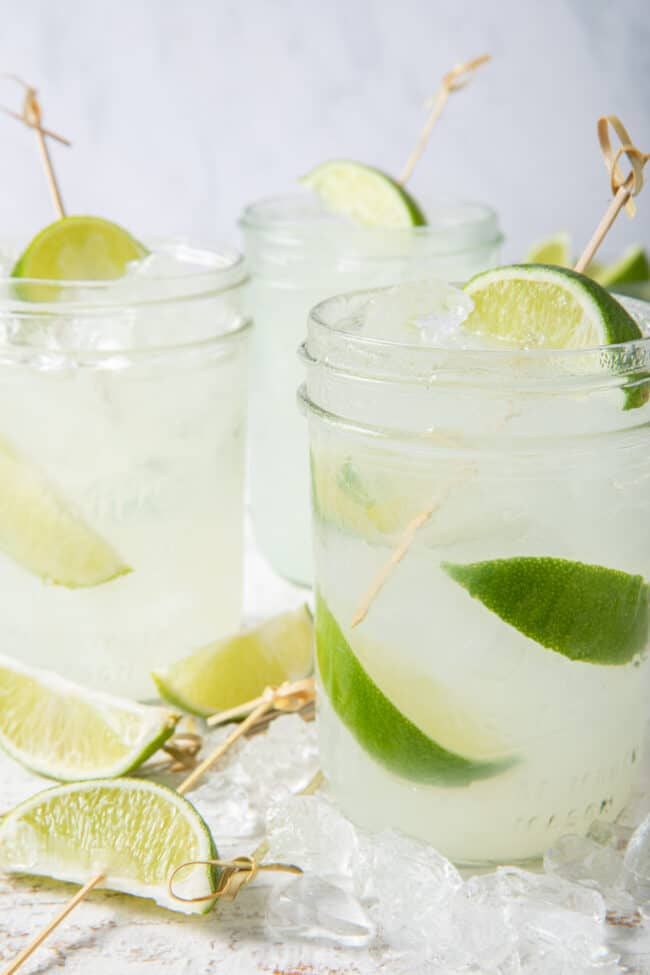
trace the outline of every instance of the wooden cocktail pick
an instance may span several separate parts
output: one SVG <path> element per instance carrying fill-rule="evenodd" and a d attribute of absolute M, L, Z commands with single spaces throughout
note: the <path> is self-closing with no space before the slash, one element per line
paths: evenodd
<path fill-rule="evenodd" d="M 606 167 L 610 176 L 610 182 L 613 198 L 590 240 L 575 266 L 574 270 L 583 273 L 592 260 L 619 213 L 625 207 L 630 218 L 635 217 L 636 207 L 633 198 L 639 194 L 643 187 L 643 168 L 650 158 L 650 153 L 641 152 L 633 143 L 626 128 L 617 116 L 605 116 L 598 119 L 597 132 Z M 621 144 L 615 153 L 612 148 L 609 129 L 610 125 L 620 140 Z M 625 176 L 618 163 L 624 155 L 630 163 L 630 172 Z"/>
<path fill-rule="evenodd" d="M 243 707 L 248 709 L 247 716 L 220 745 L 197 766 L 177 788 L 179 794 L 184 795 L 198 783 L 202 776 L 216 764 L 239 739 L 245 735 L 265 714 L 274 710 L 287 712 L 298 711 L 316 695 L 313 678 L 267 688 L 263 695 Z M 295 873 L 301 873 L 300 868 L 286 864 L 259 864 L 259 849 L 250 857 L 241 857 L 231 861 L 214 861 L 223 870 L 220 890 L 208 899 L 231 898 L 261 870 L 274 870 Z M 13 975 L 86 896 L 105 879 L 104 874 L 99 873 L 88 881 L 64 907 L 61 911 L 18 955 L 3 971 L 1 975 Z M 190 864 L 181 864 L 170 879 L 170 886 L 179 870 L 186 868 Z M 313 788 L 320 779 L 317 775 L 306 789 Z"/>
<path fill-rule="evenodd" d="M 51 130 L 44 128 L 42 124 L 42 111 L 37 95 L 37 90 L 15 75 L 1 75 L 4 77 L 13 80 L 22 86 L 25 92 L 23 103 L 22 113 L 18 113 L 0 105 L 0 109 L 6 114 L 22 122 L 36 132 L 40 152 L 43 165 L 54 207 L 59 218 L 65 217 L 65 213 L 60 191 L 49 152 L 46 139 L 51 138 L 66 146 L 70 145 L 69 141 Z"/>
<path fill-rule="evenodd" d="M 584 251 L 573 269 L 581 274 L 591 261 L 621 210 L 625 207 L 632 218 L 637 210 L 632 197 L 638 196 L 643 186 L 643 168 L 650 158 L 650 153 L 641 152 L 633 143 L 625 126 L 617 116 L 605 116 L 598 119 L 597 132 L 606 167 L 609 172 L 613 198 Z M 361 598 L 351 622 L 353 628 L 364 621 L 373 603 L 399 564 L 405 557 L 420 530 L 443 505 L 453 489 L 468 480 L 473 475 L 473 467 L 464 464 L 448 481 L 443 483 L 435 500 L 412 519 L 406 527 L 399 542 L 387 561 L 380 568 Z M 622 142 L 615 153 L 612 148 L 609 131 L 610 124 Z M 626 156 L 630 164 L 630 172 L 625 176 L 619 165 L 622 156 Z"/>
<path fill-rule="evenodd" d="M 410 154 L 397 180 L 401 185 L 405 185 L 411 177 L 414 170 L 428 143 L 435 125 L 441 116 L 451 94 L 467 86 L 471 81 L 477 69 L 491 60 L 491 55 L 485 54 L 471 60 L 458 64 L 443 76 L 441 87 L 435 95 L 427 102 L 428 116 L 414 148 Z"/>

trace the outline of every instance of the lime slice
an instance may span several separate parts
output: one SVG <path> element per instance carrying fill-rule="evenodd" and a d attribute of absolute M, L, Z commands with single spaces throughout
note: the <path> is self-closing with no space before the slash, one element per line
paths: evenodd
<path fill-rule="evenodd" d="M 188 801 L 170 789 L 146 780 L 121 779 L 63 785 L 42 792 L 19 805 L 5 816 L 0 824 L 0 868 L 9 873 L 45 876 L 82 885 L 98 873 L 105 875 L 102 887 L 139 897 L 152 899 L 165 908 L 183 913 L 204 913 L 214 903 L 185 904 L 170 895 L 168 884 L 174 870 L 186 862 L 216 858 L 217 853 L 207 825 Z M 180 872 L 174 881 L 174 892 L 184 898 L 208 896 L 216 890 L 219 876 L 212 866 L 196 865 Z"/>
<path fill-rule="evenodd" d="M 404 501 L 404 482 L 402 477 L 396 477 L 394 482 L 377 483 L 377 478 L 372 479 L 362 475 L 349 457 L 343 457 L 339 454 L 322 451 L 317 454 L 311 453 L 312 484 L 312 500 L 315 516 L 321 520 L 356 536 L 369 539 L 378 534 L 392 534 L 408 521 L 408 513 L 413 506 Z M 413 514 L 422 509 L 424 503 L 420 497 L 418 509 L 416 501 Z"/>
<path fill-rule="evenodd" d="M 206 716 L 235 707 L 259 696 L 267 686 L 276 686 L 287 680 L 296 680 L 308 675 L 312 668 L 313 622 L 308 608 L 304 606 L 297 610 L 281 614 L 257 626 L 232 637 L 213 642 L 163 671 L 154 672 L 152 676 L 162 698 L 191 713 Z"/>
<path fill-rule="evenodd" d="M 647 649 L 649 620 L 649 587 L 642 577 L 596 565 L 549 557 L 519 557 L 467 564 L 441 563 L 447 574 L 504 621 L 537 643 L 575 661 L 603 665 L 624 665 Z"/>
<path fill-rule="evenodd" d="M 469 281 L 464 289 L 474 301 L 475 309 L 462 324 L 464 328 L 520 348 L 537 348 L 560 349 L 589 348 L 635 340 L 643 337 L 639 326 L 623 307 L 602 287 L 587 277 L 569 270 L 551 266 L 530 264 L 507 266 L 481 273 Z"/>
<path fill-rule="evenodd" d="M 345 160 L 336 160 L 322 164 L 300 179 L 301 184 L 317 193 L 329 209 L 349 217 L 360 224 L 379 227 L 405 227 L 426 225 L 426 219 L 418 204 L 407 191 L 388 175 L 379 170 L 361 163 Z"/>
<path fill-rule="evenodd" d="M 339 626 L 321 597 L 317 597 L 316 622 L 316 641 L 318 665 L 322 683 L 335 711 L 363 748 L 380 763 L 400 777 L 416 782 L 445 786 L 463 786 L 473 781 L 502 773 L 514 763 L 512 758 L 490 761 L 474 759 L 450 751 L 428 736 L 401 712 L 372 680 L 355 655 Z"/>
<path fill-rule="evenodd" d="M 18 455 L 9 444 L 0 440 L 0 550 L 35 575 L 50 583 L 70 588 L 91 587 L 106 583 L 131 571 L 115 550 L 67 507 L 37 470 Z"/>
<path fill-rule="evenodd" d="M 531 248 L 526 257 L 525 262 L 566 267 L 571 266 L 571 241 L 568 232 L 562 231 L 538 242 Z"/>
<path fill-rule="evenodd" d="M 14 759 L 38 774 L 63 781 L 110 778 L 126 774 L 136 768 L 158 749 L 173 733 L 180 716 L 166 709 L 142 705 L 86 690 L 51 673 L 27 667 L 10 658 L 0 655 L 0 744 Z"/>
<path fill-rule="evenodd" d="M 640 284 L 650 281 L 650 265 L 646 250 L 640 246 L 636 245 L 629 248 L 618 262 L 607 265 L 599 265 L 594 271 L 592 276 L 604 287 L 615 289 L 621 286 L 633 284 Z"/>

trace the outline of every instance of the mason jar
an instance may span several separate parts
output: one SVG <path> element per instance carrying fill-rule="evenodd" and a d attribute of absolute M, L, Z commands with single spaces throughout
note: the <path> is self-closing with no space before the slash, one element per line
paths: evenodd
<path fill-rule="evenodd" d="M 295 410 L 295 390 L 301 379 L 301 368 L 294 351 L 302 340 L 308 311 L 319 301 L 343 291 L 391 284 L 432 274 L 448 280 L 461 280 L 496 263 L 502 239 L 495 212 L 482 204 L 472 203 L 428 207 L 428 225 L 395 229 L 357 226 L 327 212 L 313 195 L 306 192 L 271 198 L 252 204 L 243 213 L 241 224 L 250 276 L 249 309 L 254 322 L 251 412 L 251 507 L 257 543 L 276 571 L 288 579 L 308 586 L 313 578 L 309 518 L 309 477 L 305 430 Z"/>
<path fill-rule="evenodd" d="M 312 311 L 302 355 L 307 377 L 299 395 L 308 420 L 312 480 L 317 658 L 320 687 L 318 721 L 321 762 L 336 801 L 355 822 L 373 829 L 393 827 L 429 842 L 458 863 L 487 864 L 522 861 L 541 855 L 560 835 L 585 833 L 595 819 L 614 820 L 628 800 L 636 777 L 648 707 L 648 583 L 650 566 L 650 340 L 572 351 L 432 347 L 368 335 L 368 311 L 380 292 L 361 292 L 327 300 Z M 630 301 L 628 306 L 648 333 L 650 305 Z"/>
<path fill-rule="evenodd" d="M 241 614 L 243 490 L 248 322 L 239 306 L 245 275 L 241 256 L 231 249 L 211 249 L 181 240 L 149 243 L 150 254 L 118 280 L 72 282 L 12 279 L 12 253 L 2 254 L 3 276 L 0 282 L 0 584 L 4 597 L 0 614 L 4 652 L 94 688 L 139 698 L 157 696 L 149 673 L 238 628 Z"/>

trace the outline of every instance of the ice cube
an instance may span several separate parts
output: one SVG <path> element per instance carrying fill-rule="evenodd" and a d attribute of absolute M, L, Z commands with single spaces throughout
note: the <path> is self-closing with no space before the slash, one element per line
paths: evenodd
<path fill-rule="evenodd" d="M 324 877 L 333 876 L 351 877 L 354 863 L 357 856 L 357 836 L 354 827 L 330 802 L 318 796 L 296 796 L 271 810 L 267 820 L 269 850 L 266 859 L 283 862 L 294 862 L 304 870 Z"/>
<path fill-rule="evenodd" d="M 623 860 L 624 866 L 626 887 L 638 902 L 644 902 L 650 899 L 650 815 L 648 815 L 634 832 L 628 843 Z"/>
<path fill-rule="evenodd" d="M 524 945 L 535 943 L 560 946 L 586 959 L 599 957 L 604 946 L 606 906 L 602 897 L 598 892 L 566 881 L 558 876 L 538 874 L 512 867 L 497 869 L 495 885 L 506 905 L 506 915 Z"/>
<path fill-rule="evenodd" d="M 315 875 L 303 875 L 291 881 L 281 890 L 275 893 L 270 902 L 267 914 L 267 927 L 271 935 L 282 939 L 293 938 L 330 942 L 347 947 L 364 947 L 372 941 L 375 935 L 375 927 L 356 897 L 331 881 Z"/>
<path fill-rule="evenodd" d="M 381 292 L 369 301 L 366 310 L 364 331 L 369 336 L 386 340 L 445 347 L 454 346 L 467 340 L 467 335 L 461 340 L 459 333 L 460 326 L 473 309 L 473 301 L 459 289 L 437 280 L 429 280 L 421 282 L 397 285 Z"/>
<path fill-rule="evenodd" d="M 284 802 L 306 785 L 319 768 L 314 724 L 306 722 L 296 715 L 283 717 L 272 723 L 266 732 L 247 740 L 238 742 L 226 755 L 217 768 L 203 779 L 200 785 L 192 794 L 193 801 L 214 828 L 216 837 L 244 837 L 262 833 L 269 810 Z M 204 749 L 206 754 L 228 735 L 229 729 L 220 728 L 208 736 Z"/>
<path fill-rule="evenodd" d="M 374 835 L 360 834 L 358 857 L 355 867 L 354 880 L 356 890 L 385 939 L 396 947 L 411 947 L 418 944 L 448 938 L 450 920 L 445 906 L 454 892 L 461 887 L 462 881 L 458 871 L 446 858 L 428 846 L 394 831 L 387 831 Z"/>
<path fill-rule="evenodd" d="M 555 875 L 571 882 L 602 890 L 615 887 L 622 881 L 623 861 L 621 856 L 613 847 L 600 845 L 592 839 L 575 835 L 568 835 L 559 839 L 553 848 L 547 851 L 544 857 L 544 866 L 547 873 Z"/>

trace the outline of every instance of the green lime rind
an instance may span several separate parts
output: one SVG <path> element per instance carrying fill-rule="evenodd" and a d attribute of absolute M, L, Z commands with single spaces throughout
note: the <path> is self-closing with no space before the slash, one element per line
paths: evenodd
<path fill-rule="evenodd" d="M 432 740 L 398 710 L 371 679 L 359 662 L 323 599 L 317 594 L 316 605 L 316 638 L 317 658 L 321 681 L 335 711 L 363 748 L 382 765 L 401 778 L 424 784 L 446 786 L 465 786 L 475 781 L 495 776 L 504 772 L 517 762 L 512 757 L 491 761 L 477 761 L 449 751 Z"/>
<path fill-rule="evenodd" d="M 103 218 L 88 216 L 69 216 L 53 222 L 36 235 L 16 262 L 11 276 L 17 279 L 29 279 L 29 283 L 17 285 L 18 296 L 29 301 L 56 300 L 61 290 L 55 285 L 49 284 L 40 285 L 32 284 L 33 280 L 56 281 L 98 281 L 113 280 L 123 276 L 129 263 L 144 258 L 148 253 L 147 248 L 122 227 Z"/>
<path fill-rule="evenodd" d="M 111 778 L 127 775 L 154 754 L 173 734 L 180 716 L 164 708 L 148 706 L 88 690 L 47 671 L 29 667 L 0 654 L 0 747 L 13 759 L 30 770 L 45 777 L 65 782 Z"/>
<path fill-rule="evenodd" d="M 465 290 L 475 302 L 475 308 L 462 325 L 465 329 L 514 343 L 515 347 L 561 349 L 591 348 L 636 341 L 644 337 L 638 323 L 607 290 L 590 278 L 566 268 L 540 264 L 517 264 L 481 272 L 466 283 Z M 644 406 L 650 397 L 650 374 L 642 373 L 623 385 L 624 411 Z"/>
<path fill-rule="evenodd" d="M 50 584 L 63 586 L 70 589 L 93 587 L 110 582 L 132 571 L 115 550 L 67 506 L 37 469 L 15 451 L 6 441 L 0 440 L 0 551 L 27 570 Z"/>
<path fill-rule="evenodd" d="M 443 570 L 473 597 L 511 626 L 540 645 L 577 662 L 611 666 L 625 665 L 647 649 L 649 620 L 649 587 L 641 576 L 599 566 L 552 557 L 516 557 L 467 564 L 441 563 Z"/>
<path fill-rule="evenodd" d="M 300 184 L 316 192 L 330 210 L 347 216 L 361 225 L 389 228 L 409 227 L 426 225 L 427 221 L 423 211 L 410 193 L 390 176 L 377 168 L 349 160 L 332 160 L 318 166 L 300 179 Z"/>
<path fill-rule="evenodd" d="M 175 791 L 148 780 L 124 778 L 62 785 L 41 792 L 15 807 L 0 820 L 0 866 L 6 873 L 45 876 L 81 885 L 98 873 L 105 875 L 101 887 L 138 897 L 152 899 L 162 907 L 185 914 L 204 914 L 215 904 L 213 898 L 201 903 L 185 903 L 171 896 L 168 885 L 174 869 L 185 863 L 218 859 L 218 853 L 208 826 L 193 806 Z M 183 871 L 174 881 L 174 892 L 184 897 L 210 897 L 217 892 L 222 870 L 210 864 L 200 864 Z"/>
<path fill-rule="evenodd" d="M 288 680 L 298 680 L 309 675 L 313 668 L 313 620 L 308 607 L 302 606 L 298 610 L 280 614 L 236 635 L 215 641 L 163 670 L 152 672 L 152 678 L 162 699 L 187 712 L 204 717 L 236 707 L 259 696 L 266 687 L 278 685 Z"/>

